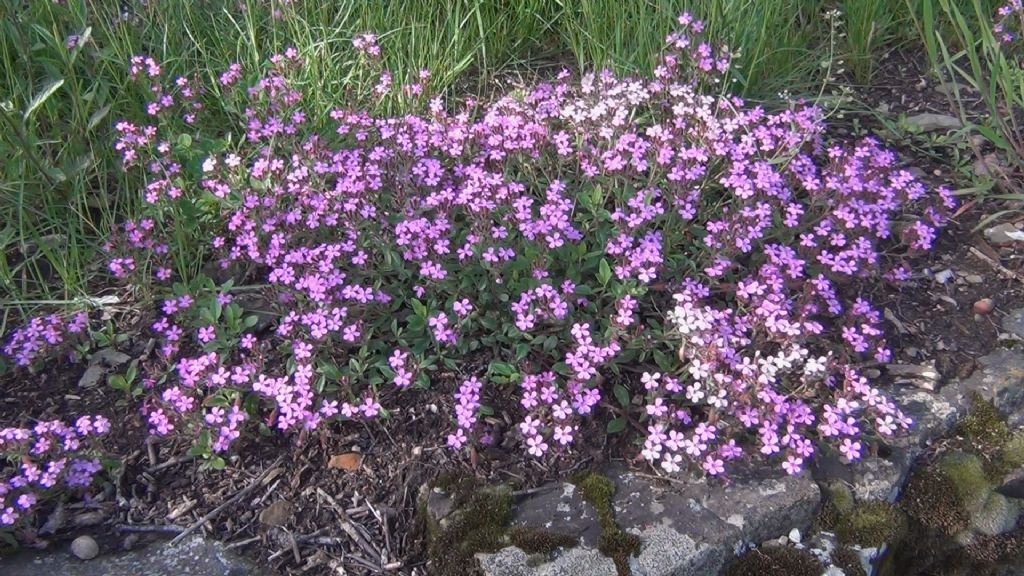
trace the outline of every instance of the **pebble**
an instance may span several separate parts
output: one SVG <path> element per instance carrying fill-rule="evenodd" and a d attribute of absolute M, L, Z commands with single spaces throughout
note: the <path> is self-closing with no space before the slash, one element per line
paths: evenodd
<path fill-rule="evenodd" d="M 973 306 L 973 310 L 976 314 L 985 315 L 991 313 L 994 308 L 994 302 L 989 298 L 984 298 L 975 302 Z"/>
<path fill-rule="evenodd" d="M 794 528 L 789 532 L 788 536 L 789 540 L 795 543 L 801 543 L 801 534 L 798 528 Z"/>
<path fill-rule="evenodd" d="M 84 535 L 75 539 L 71 545 L 71 550 L 74 555 L 80 559 L 85 560 L 89 560 L 94 558 L 98 555 L 99 549 L 98 545 L 92 537 Z"/>
<path fill-rule="evenodd" d="M 974 274 L 966 275 L 965 279 L 968 283 L 973 284 L 980 284 L 984 282 L 984 280 L 982 276 Z"/>

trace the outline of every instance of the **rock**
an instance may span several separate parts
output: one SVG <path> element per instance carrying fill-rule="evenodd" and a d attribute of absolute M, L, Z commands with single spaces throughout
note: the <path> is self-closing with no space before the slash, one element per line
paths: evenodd
<path fill-rule="evenodd" d="M 994 308 L 994 303 L 992 299 L 988 298 L 984 298 L 976 301 L 973 306 L 973 311 L 977 314 L 986 315 L 992 312 Z"/>
<path fill-rule="evenodd" d="M 791 542 L 796 543 L 801 543 L 801 533 L 798 528 L 794 528 L 788 533 L 788 538 Z"/>
<path fill-rule="evenodd" d="M 153 545 L 125 552 L 104 555 L 89 562 L 82 562 L 67 554 L 55 553 L 27 553 L 0 560 L 0 574 L 7 576 L 36 576 L 40 574 L 50 574 L 64 576 L 99 576 L 172 575 L 187 574 L 191 576 L 268 576 L 267 572 L 257 568 L 254 564 L 237 556 L 220 543 L 194 535 L 173 547 L 166 544 Z"/>
<path fill-rule="evenodd" d="M 595 509 L 580 497 L 574 485 L 566 481 L 541 487 L 540 491 L 518 505 L 513 511 L 512 526 L 538 527 L 555 533 L 569 535 L 586 546 L 596 548 L 602 530 Z"/>
<path fill-rule="evenodd" d="M 78 382 L 78 386 L 81 388 L 92 388 L 96 386 L 105 373 L 104 368 L 98 365 L 90 365 L 81 376 Z"/>
<path fill-rule="evenodd" d="M 1024 308 L 1020 308 L 1012 311 L 1003 318 L 1002 323 L 1003 330 L 1019 338 L 1024 339 Z"/>
<path fill-rule="evenodd" d="M 292 507 L 290 503 L 284 500 L 277 500 L 262 510 L 259 515 L 259 520 L 261 524 L 268 527 L 272 527 L 285 525 L 290 521 L 292 514 Z"/>
<path fill-rule="evenodd" d="M 832 565 L 833 566 L 829 566 L 823 574 L 823 576 L 846 576 L 843 570 L 836 566 Z"/>
<path fill-rule="evenodd" d="M 493 554 L 477 554 L 476 558 L 485 576 L 616 576 L 617 573 L 614 562 L 597 551 L 592 549 L 578 548 L 570 550 L 550 562 L 538 562 L 524 551 L 515 547 L 507 547 Z"/>
<path fill-rule="evenodd" d="M 664 525 L 656 525 L 641 532 L 643 543 L 639 554 L 634 563 L 638 569 L 631 570 L 635 574 L 643 574 L 647 576 L 696 576 L 716 573 L 724 563 L 727 557 L 726 550 L 722 546 L 722 542 L 701 542 L 686 534 Z"/>
<path fill-rule="evenodd" d="M 431 488 L 425 485 L 423 489 L 427 491 L 426 500 L 426 513 L 433 522 L 439 522 L 448 516 L 454 510 L 454 498 L 449 494 L 437 487 Z"/>
<path fill-rule="evenodd" d="M 115 368 L 130 361 L 131 357 L 124 353 L 111 348 L 105 348 L 93 354 L 90 360 L 90 364 L 97 364 L 113 368 Z"/>
<path fill-rule="evenodd" d="M 90 560 L 96 557 L 99 552 L 99 548 L 97 542 L 91 537 L 86 534 L 75 539 L 71 544 L 71 552 L 78 558 L 84 560 Z"/>
<path fill-rule="evenodd" d="M 1024 406 L 1024 353 L 1017 350 L 997 349 L 978 360 L 980 369 L 975 370 L 971 377 L 961 383 L 957 390 L 964 399 L 971 393 L 978 393 L 985 399 L 991 401 L 996 408 L 1005 414 L 1016 412 Z"/>
<path fill-rule="evenodd" d="M 894 502 L 898 496 L 904 480 L 909 471 L 909 464 L 904 466 L 897 462 L 878 457 L 867 457 L 853 465 L 853 479 L 850 483 L 852 493 L 858 501 L 865 501 L 878 500 L 890 502 Z"/>
<path fill-rule="evenodd" d="M 1024 241 L 1024 233 L 1013 225 L 1009 223 L 1003 223 L 983 230 L 986 238 L 991 244 L 1002 245 L 1010 244 L 1016 241 Z"/>
<path fill-rule="evenodd" d="M 984 278 L 982 276 L 975 274 L 970 274 L 965 277 L 965 281 L 971 284 L 980 284 L 984 282 Z"/>
<path fill-rule="evenodd" d="M 922 132 L 929 132 L 943 130 L 957 130 L 961 128 L 962 124 L 959 118 L 948 115 L 932 113 L 923 113 L 908 117 L 905 120 L 906 125 Z"/>
<path fill-rule="evenodd" d="M 951 269 L 946 269 L 939 272 L 935 273 L 934 278 L 938 283 L 943 284 L 947 283 L 949 280 L 953 278 L 954 274 Z"/>

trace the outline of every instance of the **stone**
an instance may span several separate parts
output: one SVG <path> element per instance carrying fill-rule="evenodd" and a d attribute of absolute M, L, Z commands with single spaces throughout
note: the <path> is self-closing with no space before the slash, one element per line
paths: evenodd
<path fill-rule="evenodd" d="M 427 490 L 426 503 L 426 511 L 430 519 L 435 522 L 439 522 L 451 514 L 454 508 L 454 499 L 451 495 L 436 487 L 431 489 L 428 485 L 423 487 Z"/>
<path fill-rule="evenodd" d="M 90 365 L 83 373 L 78 382 L 78 386 L 81 388 L 92 388 L 96 386 L 104 375 L 105 371 L 103 367 L 99 365 Z"/>
<path fill-rule="evenodd" d="M 1024 339 L 1024 308 L 1020 308 L 1012 311 L 1005 316 L 1002 321 L 1002 327 L 1004 331 L 1018 338 Z"/>
<path fill-rule="evenodd" d="M 971 284 L 980 284 L 984 282 L 984 278 L 982 276 L 975 274 L 970 274 L 965 277 L 965 281 Z"/>
<path fill-rule="evenodd" d="M 596 548 L 601 532 L 596 510 L 580 497 L 574 485 L 567 482 L 559 482 L 540 487 L 540 491 L 514 508 L 511 526 L 521 526 L 544 529 L 555 533 L 568 535 L 574 537 L 585 546 Z"/>
<path fill-rule="evenodd" d="M 858 501 L 867 501 L 878 500 L 890 502 L 894 502 L 898 496 L 904 481 L 909 471 L 909 463 L 902 459 L 895 461 L 877 457 L 867 457 L 856 463 L 853 467 L 853 479 L 850 483 L 852 493 Z"/>
<path fill-rule="evenodd" d="M 517 547 L 507 547 L 493 554 L 477 554 L 476 558 L 484 576 L 616 576 L 617 572 L 614 562 L 596 550 L 585 548 L 575 548 L 567 551 L 551 561 L 538 560 Z"/>
<path fill-rule="evenodd" d="M 0 574 L 7 576 L 36 576 L 40 574 L 51 574 L 65 576 L 175 576 L 183 574 L 194 576 L 270 576 L 251 562 L 243 559 L 226 549 L 224 545 L 197 535 L 186 539 L 173 547 L 163 543 L 140 548 L 130 551 L 107 554 L 84 563 L 70 554 L 57 552 L 43 553 L 24 553 L 0 560 Z"/>
<path fill-rule="evenodd" d="M 962 123 L 959 118 L 949 115 L 933 113 L 923 113 L 905 118 L 905 122 L 907 126 L 922 132 L 929 132 L 943 130 L 957 130 L 962 127 Z"/>
<path fill-rule="evenodd" d="M 794 528 L 788 533 L 788 538 L 791 542 L 799 544 L 802 540 L 800 531 L 798 528 Z"/>
<path fill-rule="evenodd" d="M 1024 241 L 1024 231 L 1019 230 L 1013 225 L 1009 223 L 1003 223 L 984 230 L 984 234 L 988 241 L 993 244 L 1000 245 L 1010 244 L 1016 241 Z"/>
<path fill-rule="evenodd" d="M 99 548 L 97 542 L 91 537 L 87 535 L 83 535 L 76 538 L 71 544 L 71 552 L 78 558 L 84 560 L 90 560 L 96 557 L 99 552 Z"/>
<path fill-rule="evenodd" d="M 991 313 L 994 309 L 994 301 L 990 298 L 983 298 L 976 301 L 973 306 L 973 310 L 975 314 L 984 315 Z"/>
<path fill-rule="evenodd" d="M 635 574 L 642 574 L 646 576 L 694 576 L 717 573 L 726 560 L 726 552 L 718 542 L 699 542 L 689 535 L 662 524 L 647 528 L 640 533 L 643 542 L 639 555 L 632 563 L 637 567 L 631 571 Z"/>
<path fill-rule="evenodd" d="M 826 570 L 823 574 L 823 576 L 846 576 L 844 571 L 840 568 L 831 564 Z"/>
<path fill-rule="evenodd" d="M 999 348 L 978 359 L 979 368 L 966 380 L 960 384 L 957 391 L 962 397 L 961 402 L 965 401 L 971 393 L 976 393 L 993 404 L 995 408 L 1008 415 L 1024 407 L 1024 352 Z"/>

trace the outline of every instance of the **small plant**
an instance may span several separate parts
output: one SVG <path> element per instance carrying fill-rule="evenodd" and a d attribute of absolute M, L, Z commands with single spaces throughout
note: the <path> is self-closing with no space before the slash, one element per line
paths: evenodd
<path fill-rule="evenodd" d="M 110 431 L 110 423 L 104 416 L 81 416 L 71 425 L 55 420 L 36 423 L 32 428 L 0 428 L 0 537 L 15 530 L 32 532 L 32 519 L 37 509 L 49 500 L 63 497 L 68 492 L 82 492 L 90 487 L 95 477 L 103 468 L 97 441 Z"/>

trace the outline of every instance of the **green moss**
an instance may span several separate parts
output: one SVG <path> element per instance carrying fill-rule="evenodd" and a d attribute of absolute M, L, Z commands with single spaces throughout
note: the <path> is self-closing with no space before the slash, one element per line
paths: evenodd
<path fill-rule="evenodd" d="M 841 569 L 845 576 L 867 576 L 860 559 L 860 555 L 852 548 L 848 546 L 839 546 L 831 553 L 831 560 L 833 564 Z"/>
<path fill-rule="evenodd" d="M 839 483 L 835 483 L 828 487 L 828 496 L 838 512 L 843 513 L 849 512 L 855 506 L 855 501 L 852 493 L 848 486 Z"/>
<path fill-rule="evenodd" d="M 726 568 L 721 576 L 820 576 L 823 570 L 823 566 L 810 552 L 786 546 L 776 546 L 755 549 L 742 556 Z"/>
<path fill-rule="evenodd" d="M 878 547 L 885 543 L 894 543 L 901 539 L 906 532 L 906 519 L 902 512 L 895 506 L 886 502 L 872 501 L 857 504 L 847 512 L 841 513 L 836 526 L 836 534 L 841 542 L 848 544 L 855 544 L 868 547 Z"/>
<path fill-rule="evenodd" d="M 971 396 L 971 407 L 967 415 L 958 423 L 956 431 L 960 435 L 974 442 L 981 450 L 996 448 L 1002 445 L 1009 433 L 1008 427 L 1003 418 L 993 405 L 977 394 Z"/>
<path fill-rule="evenodd" d="M 931 468 L 922 468 L 911 475 L 899 504 L 910 518 L 916 521 L 927 531 L 950 536 L 960 532 L 968 526 L 969 516 L 955 486 L 947 476 L 939 471 Z"/>
<path fill-rule="evenodd" d="M 507 487 L 477 489 L 461 495 L 462 505 L 443 522 L 434 527 L 428 548 L 428 555 L 432 573 L 441 576 L 454 576 L 467 573 L 467 567 L 474 565 L 474 554 L 481 552 L 494 552 L 504 546 L 506 529 L 511 520 L 513 500 L 511 492 Z"/>
<path fill-rule="evenodd" d="M 1024 432 L 1018 431 L 1012 435 L 1006 443 L 1002 447 L 1000 454 L 1001 459 L 1005 464 L 1008 469 L 1015 469 L 1024 466 Z"/>
<path fill-rule="evenodd" d="M 953 452 L 943 456 L 938 465 L 939 470 L 948 478 L 954 487 L 957 494 L 968 512 L 979 509 L 983 505 L 994 485 L 984 469 L 981 459 L 976 455 L 963 452 Z"/>
<path fill-rule="evenodd" d="M 850 512 L 856 503 L 851 491 L 846 485 L 838 482 L 831 484 L 825 488 L 823 501 L 819 510 L 812 523 L 812 532 L 836 532 L 842 515 Z"/>
<path fill-rule="evenodd" d="M 614 482 L 607 478 L 595 473 L 586 473 L 573 478 L 572 482 L 580 492 L 580 497 L 592 505 L 597 513 L 602 530 L 599 540 L 598 549 L 615 562 L 617 573 L 621 576 L 630 575 L 629 558 L 639 552 L 641 542 L 639 538 L 621 530 L 615 521 L 612 500 L 615 490 Z"/>
<path fill-rule="evenodd" d="M 539 529 L 533 529 L 523 526 L 516 526 L 508 530 L 508 535 L 510 543 L 528 553 L 550 554 L 560 548 L 569 548 L 575 546 L 578 542 L 576 538 L 566 534 Z"/>

